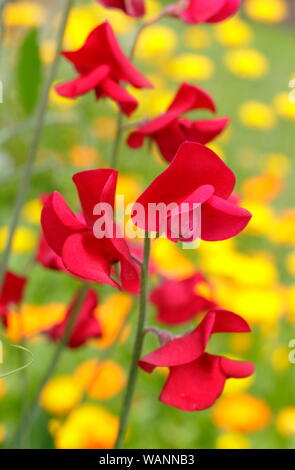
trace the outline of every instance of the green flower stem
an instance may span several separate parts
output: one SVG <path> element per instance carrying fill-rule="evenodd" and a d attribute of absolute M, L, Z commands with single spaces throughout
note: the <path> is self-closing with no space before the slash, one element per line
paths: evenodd
<path fill-rule="evenodd" d="M 34 165 L 41 138 L 50 89 L 56 73 L 60 52 L 67 23 L 70 11 L 73 4 L 74 0 L 66 0 L 61 22 L 57 36 L 55 57 L 50 68 L 46 82 L 43 90 L 41 96 L 36 113 L 34 131 L 31 143 L 29 148 L 23 175 L 18 192 L 14 208 L 13 208 L 10 226 L 8 236 L 1 263 L 0 270 L 0 290 L 3 283 L 5 272 L 6 272 L 10 256 L 14 234 L 18 225 L 21 212 L 28 190 L 31 180 Z"/>
<path fill-rule="evenodd" d="M 145 333 L 144 332 L 147 311 L 148 291 L 148 270 L 150 251 L 150 240 L 148 232 L 146 231 L 144 243 L 144 257 L 141 269 L 141 287 L 140 294 L 139 313 L 137 329 L 134 344 L 131 363 L 129 373 L 127 386 L 123 402 L 118 433 L 115 448 L 117 449 L 121 449 L 126 432 L 131 406 L 136 384 L 138 368 L 138 361 L 140 357 Z"/>
<path fill-rule="evenodd" d="M 119 152 L 123 131 L 123 114 L 121 110 L 119 109 L 118 111 L 116 123 L 116 133 L 111 153 L 110 160 L 110 168 L 113 169 L 117 169 Z"/>
<path fill-rule="evenodd" d="M 24 416 L 21 422 L 13 443 L 13 448 L 19 448 L 24 441 L 30 429 L 34 417 L 39 405 L 39 401 L 42 390 L 55 371 L 61 357 L 69 340 L 78 316 L 81 307 L 85 299 L 88 287 L 88 283 L 84 283 L 79 292 L 75 307 L 68 322 L 64 335 L 57 345 L 52 359 L 38 387 L 30 406 L 28 407 Z"/>
<path fill-rule="evenodd" d="M 166 16 L 167 16 L 167 12 L 166 8 L 160 12 L 156 17 L 142 24 L 138 29 L 135 35 L 135 36 L 130 54 L 129 59 L 134 60 L 136 49 L 141 35 L 144 30 L 148 27 L 154 24 L 159 21 Z"/>

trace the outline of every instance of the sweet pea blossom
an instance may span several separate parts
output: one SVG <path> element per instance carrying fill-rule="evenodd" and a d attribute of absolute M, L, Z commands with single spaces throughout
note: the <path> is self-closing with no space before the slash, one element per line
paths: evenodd
<path fill-rule="evenodd" d="M 235 176 L 228 166 L 210 149 L 198 143 L 184 142 L 179 148 L 174 158 L 170 164 L 146 189 L 137 199 L 132 216 L 134 224 L 143 230 L 161 233 L 165 230 L 167 237 L 174 241 L 187 239 L 180 232 L 177 239 L 171 232 L 170 228 L 171 220 L 178 216 L 181 220 L 184 211 L 192 213 L 198 204 L 201 209 L 201 222 L 200 239 L 208 241 L 224 240 L 235 236 L 245 228 L 252 215 L 245 209 L 240 207 L 230 200 L 235 184 Z M 151 206 L 157 207 L 164 204 L 168 211 L 161 217 L 151 217 Z M 169 212 L 169 205 L 173 205 L 174 209 Z"/>
<path fill-rule="evenodd" d="M 196 315 L 206 311 L 215 306 L 214 302 L 198 293 L 197 287 L 201 284 L 206 285 L 210 291 L 210 285 L 205 279 L 202 273 L 197 273 L 183 280 L 166 279 L 157 287 L 153 289 L 150 295 L 150 302 L 155 305 L 157 313 L 157 320 L 166 324 L 180 324 L 190 320 L 196 316 Z"/>
<path fill-rule="evenodd" d="M 45 238 L 49 246 L 61 259 L 67 271 L 73 275 L 86 280 L 107 284 L 118 288 L 120 284 L 111 277 L 112 266 L 117 262 L 120 266 L 120 278 L 122 287 L 129 292 L 137 293 L 139 289 L 139 269 L 137 264 L 131 257 L 127 243 L 124 237 L 116 237 L 112 236 L 101 238 L 94 237 L 93 228 L 97 217 L 93 214 L 94 208 L 98 203 L 106 203 L 114 212 L 114 202 L 117 179 L 117 171 L 104 169 L 80 172 L 74 175 L 73 180 L 77 188 L 82 208 L 82 214 L 74 214 L 68 206 L 60 193 L 56 192 L 49 196 L 44 206 L 41 217 L 41 222 Z M 108 225 L 115 226 L 114 221 L 110 219 Z"/>
<path fill-rule="evenodd" d="M 150 373 L 157 367 L 169 367 L 169 376 L 158 399 L 167 405 L 186 411 L 194 411 L 206 409 L 212 406 L 222 392 L 227 378 L 242 378 L 247 377 L 253 373 L 254 367 L 252 363 L 232 360 L 222 356 L 213 355 L 205 352 L 208 343 L 212 334 L 217 333 L 243 333 L 251 331 L 248 325 L 240 316 L 228 311 L 219 309 L 210 311 L 196 329 L 182 336 L 167 340 L 166 344 L 142 358 L 139 362 L 139 366 L 145 371 Z"/>
<path fill-rule="evenodd" d="M 0 294 L 0 316 L 4 316 L 7 314 L 7 310 L 11 304 L 17 304 L 21 302 L 26 284 L 27 282 L 27 278 L 18 275 L 12 272 L 7 271 L 5 275 L 4 280 Z"/>
<path fill-rule="evenodd" d="M 145 7 L 144 0 L 96 0 L 103 5 L 108 8 L 114 8 L 119 9 L 123 11 L 128 15 L 132 17 L 140 17 L 144 15 L 145 11 Z"/>
<path fill-rule="evenodd" d="M 179 88 L 172 102 L 166 111 L 158 117 L 143 124 L 129 135 L 127 142 L 130 147 L 134 148 L 138 148 L 142 146 L 145 138 L 149 138 L 155 141 L 164 159 L 169 162 L 172 160 L 180 144 L 187 140 L 206 144 L 212 140 L 222 132 L 228 123 L 228 118 L 198 120 L 194 121 L 180 116 L 190 111 L 204 109 L 214 112 L 216 111 L 215 103 L 212 98 L 207 92 L 200 88 L 186 83 L 183 83 Z"/>
<path fill-rule="evenodd" d="M 151 88 L 152 84 L 137 70 L 122 51 L 110 25 L 108 22 L 104 22 L 91 32 L 86 40 L 85 44 L 79 49 L 75 51 L 63 51 L 62 53 L 65 58 L 71 62 L 78 73 L 80 77 L 57 86 L 56 89 L 57 93 L 68 98 L 75 98 L 88 92 L 94 90 L 97 99 L 107 96 L 116 102 L 123 113 L 129 116 L 136 108 L 138 104 L 136 99 L 129 94 L 120 84 L 120 82 L 125 82 L 137 88 Z"/>
<path fill-rule="evenodd" d="M 98 338 L 102 336 L 101 326 L 98 321 L 95 315 L 95 310 L 98 304 L 98 297 L 95 291 L 91 289 L 89 289 L 82 305 L 80 309 L 75 323 L 69 338 L 67 346 L 71 348 L 76 348 L 82 346 L 89 338 Z M 64 320 L 44 333 L 54 341 L 56 341 L 64 337 L 67 326 L 73 311 L 75 308 L 78 301 L 78 296 L 76 296 L 69 307 Z"/>
<path fill-rule="evenodd" d="M 224 20 L 236 13 L 240 6 L 242 0 L 180 0 L 178 3 L 171 5 L 167 8 L 167 12 L 171 15 L 181 18 L 185 22 L 190 24 L 209 23 L 216 23 Z"/>

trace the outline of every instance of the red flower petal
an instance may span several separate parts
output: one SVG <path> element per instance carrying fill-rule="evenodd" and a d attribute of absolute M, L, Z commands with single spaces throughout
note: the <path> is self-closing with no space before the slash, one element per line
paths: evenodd
<path fill-rule="evenodd" d="M 45 267 L 50 269 L 57 270 L 65 270 L 65 267 L 60 256 L 57 255 L 48 244 L 44 235 L 41 235 L 38 248 L 36 255 L 36 261 L 37 261 Z"/>
<path fill-rule="evenodd" d="M 248 362 L 240 361 L 236 361 L 229 359 L 225 357 L 221 357 L 221 367 L 225 375 L 229 378 L 244 378 L 249 376 L 253 374 L 255 369 L 254 365 L 252 363 Z"/>
<path fill-rule="evenodd" d="M 222 9 L 208 20 L 207 21 L 211 23 L 221 22 L 222 21 L 236 13 L 239 8 L 241 4 L 241 0 L 226 0 L 225 4 Z"/>
<path fill-rule="evenodd" d="M 106 78 L 110 71 L 109 67 L 106 65 L 100 65 L 86 75 L 84 75 L 75 79 L 56 86 L 56 91 L 59 95 L 73 99 L 90 91 L 97 87 L 102 80 Z"/>
<path fill-rule="evenodd" d="M 107 7 L 112 8 L 117 8 L 122 10 L 127 14 L 130 16 L 134 17 L 138 17 L 143 16 L 145 12 L 145 8 L 144 1 L 142 0 L 96 0 L 100 3 Z"/>
<path fill-rule="evenodd" d="M 119 287 L 110 277 L 111 267 L 111 261 L 105 256 L 104 247 L 104 241 L 96 239 L 90 233 L 85 232 L 83 233 L 77 233 L 70 236 L 65 241 L 62 252 L 62 259 L 68 271 L 74 275 L 86 280 L 91 281 L 98 282 L 110 285 L 114 287 Z"/>
<path fill-rule="evenodd" d="M 220 118 L 218 119 L 203 120 L 195 121 L 191 121 L 187 119 L 181 119 L 179 122 L 179 126 L 186 140 L 194 142 L 198 142 L 204 145 L 210 142 L 222 132 L 228 124 L 229 120 L 228 118 Z"/>
<path fill-rule="evenodd" d="M 193 24 L 204 22 L 208 21 L 208 20 L 221 11 L 225 4 L 227 0 L 189 0 L 189 4 L 187 8 L 182 12 L 181 16 L 185 22 Z"/>
<path fill-rule="evenodd" d="M 86 220 L 89 230 L 93 231 L 93 226 L 97 218 L 93 213 L 94 207 L 99 203 L 108 203 L 114 210 L 114 204 L 117 180 L 118 173 L 116 170 L 108 169 L 101 169 L 97 170 L 90 170 L 77 173 L 73 176 L 73 180 L 77 188 L 84 216 Z"/>
<path fill-rule="evenodd" d="M 0 315 L 4 315 L 7 313 L 6 311 L 10 304 L 18 304 L 22 299 L 25 287 L 27 282 L 27 278 L 14 274 L 13 272 L 7 271 L 5 275 L 2 287 L 0 294 Z"/>
<path fill-rule="evenodd" d="M 59 255 L 61 255 L 63 245 L 67 237 L 76 232 L 79 231 L 85 230 L 85 225 L 82 224 L 68 206 L 61 195 L 56 191 L 48 197 L 44 205 L 41 216 L 41 222 L 45 238 L 52 249 Z"/>
<path fill-rule="evenodd" d="M 123 88 L 110 78 L 105 78 L 100 85 L 101 88 L 105 94 L 117 102 L 122 112 L 128 116 L 137 108 L 138 104 L 137 100 L 132 96 Z"/>
<path fill-rule="evenodd" d="M 210 311 L 215 314 L 215 320 L 213 328 L 211 333 L 243 333 L 250 332 L 251 330 L 247 322 L 240 316 L 232 312 L 226 310 L 220 309 L 215 309 Z"/>
<path fill-rule="evenodd" d="M 207 202 L 202 205 L 201 214 L 202 219 L 201 236 L 202 240 L 213 241 L 224 240 L 233 237 L 242 231 L 248 224 L 252 216 L 247 210 L 217 196 L 213 195 Z"/>

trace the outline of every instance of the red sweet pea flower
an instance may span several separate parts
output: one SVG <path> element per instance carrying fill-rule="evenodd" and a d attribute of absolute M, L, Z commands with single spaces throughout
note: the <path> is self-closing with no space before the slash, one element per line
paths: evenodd
<path fill-rule="evenodd" d="M 43 234 L 40 236 L 38 248 L 36 255 L 36 261 L 37 261 L 45 267 L 49 269 L 61 271 L 66 271 L 65 267 L 63 264 L 61 257 L 56 254 L 49 245 L 46 240 L 46 239 Z"/>
<path fill-rule="evenodd" d="M 202 312 L 206 311 L 215 306 L 214 302 L 197 293 L 197 288 L 200 283 L 206 283 L 210 290 L 210 285 L 206 282 L 204 276 L 200 273 L 196 274 L 183 280 L 177 281 L 179 280 L 165 279 L 160 286 L 156 288 L 151 292 L 150 299 L 151 303 L 155 305 L 157 310 L 157 318 L 161 323 L 177 325 L 190 320 Z"/>
<path fill-rule="evenodd" d="M 213 333 L 250 332 L 248 324 L 239 316 L 231 312 L 223 310 L 215 310 L 208 313 L 204 319 L 195 330 L 180 337 L 176 337 L 143 358 L 139 362 L 139 366 L 148 373 L 152 372 L 155 367 L 169 367 L 169 375 L 159 398 L 163 403 L 185 411 L 194 411 L 206 409 L 212 406 L 223 390 L 227 378 L 243 378 L 252 374 L 254 370 L 253 364 L 246 362 L 234 361 L 224 357 L 209 354 L 205 352 L 206 347 L 210 338 Z"/>
<path fill-rule="evenodd" d="M 186 141 L 198 142 L 204 144 L 208 143 L 223 131 L 228 122 L 228 118 L 213 119 L 194 121 L 184 118 L 179 117 L 189 111 L 199 109 L 206 109 L 215 112 L 216 110 L 214 101 L 209 94 L 200 88 L 184 83 L 180 87 L 175 97 L 165 113 L 150 121 L 142 125 L 135 131 L 130 134 L 127 141 L 128 145 L 133 148 L 141 147 L 146 137 L 153 139 L 157 144 L 164 159 L 170 162 L 173 158 L 180 144 Z"/>
<path fill-rule="evenodd" d="M 0 294 L 0 316 L 4 316 L 7 314 L 7 310 L 10 304 L 17 304 L 21 302 L 27 280 L 26 278 L 15 274 L 12 272 L 7 271 L 5 275 L 3 285 Z"/>
<path fill-rule="evenodd" d="M 118 43 L 109 23 L 105 22 L 92 31 L 88 37 L 85 43 L 79 50 L 70 52 L 64 51 L 62 53 L 74 66 L 80 77 L 56 87 L 56 91 L 61 95 L 70 98 L 75 98 L 92 90 L 94 91 L 97 99 L 107 96 L 117 102 L 123 113 L 129 116 L 136 108 L 138 103 L 119 83 L 120 81 L 129 83 L 137 88 L 152 88 L 151 84 L 132 64 L 122 51 Z"/>
<path fill-rule="evenodd" d="M 93 289 L 89 289 L 79 313 L 71 334 L 67 345 L 71 348 L 76 348 L 82 346 L 89 338 L 98 338 L 102 336 L 102 332 L 100 324 L 95 316 L 95 312 L 98 302 L 98 298 L 96 293 Z M 64 336 L 70 317 L 77 302 L 77 297 L 76 295 L 70 306 L 63 321 L 45 332 L 53 341 L 57 341 Z"/>
<path fill-rule="evenodd" d="M 213 23 L 220 22 L 226 19 L 236 13 L 240 6 L 242 0 L 180 0 L 179 2 L 168 7 L 167 10 L 171 15 L 179 17 L 188 24 L 207 23 Z"/>
<path fill-rule="evenodd" d="M 49 197 L 44 206 L 41 217 L 41 223 L 46 241 L 55 253 L 60 257 L 65 268 L 73 275 L 86 280 L 108 284 L 114 287 L 120 287 L 111 277 L 112 265 L 118 262 L 121 267 L 120 277 L 123 288 L 132 293 L 137 293 L 139 289 L 139 267 L 132 259 L 125 239 L 113 236 L 101 238 L 96 238 L 92 230 L 97 217 L 92 214 L 97 203 L 108 203 L 113 211 L 117 177 L 117 171 L 105 169 L 80 172 L 74 175 L 73 179 L 78 191 L 83 213 L 81 216 L 73 213 L 59 193 L 55 192 Z M 115 228 L 113 219 L 107 224 Z"/>
<path fill-rule="evenodd" d="M 109 8 L 115 8 L 123 10 L 127 15 L 134 17 L 140 17 L 144 15 L 145 11 L 145 9 L 144 0 L 96 0 L 100 3 Z"/>
<path fill-rule="evenodd" d="M 235 177 L 233 173 L 227 166 L 212 150 L 198 143 L 184 142 L 179 148 L 174 158 L 170 164 L 148 187 L 139 197 L 133 211 L 133 222 L 142 229 L 149 231 L 161 232 L 166 231 L 168 238 L 175 240 L 168 228 L 172 215 L 181 218 L 184 205 L 193 209 L 193 205 L 201 204 L 201 240 L 214 241 L 228 239 L 240 233 L 249 222 L 251 215 L 247 210 L 240 207 L 229 200 L 235 185 Z M 176 204 L 178 212 L 171 212 L 167 211 L 167 215 L 159 218 L 151 217 L 151 204 L 156 205 L 168 205 L 172 203 Z M 186 238 L 180 233 L 178 239 L 185 240 Z M 138 211 L 138 206 L 143 209 Z"/>

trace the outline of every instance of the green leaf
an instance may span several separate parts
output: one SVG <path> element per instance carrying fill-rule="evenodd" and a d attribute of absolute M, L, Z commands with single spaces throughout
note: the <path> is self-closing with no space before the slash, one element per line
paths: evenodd
<path fill-rule="evenodd" d="M 42 68 L 39 51 L 38 38 L 38 33 L 37 29 L 33 28 L 28 33 L 24 39 L 20 48 L 19 57 L 17 68 L 17 75 L 19 100 L 26 114 L 31 114 L 34 110 L 37 104 L 39 96 L 39 92 L 42 79 Z"/>

